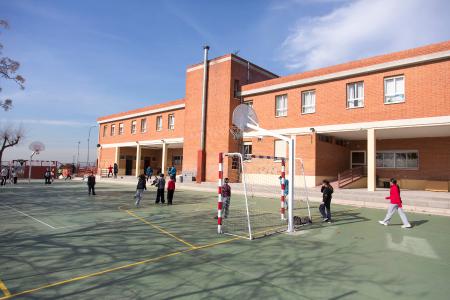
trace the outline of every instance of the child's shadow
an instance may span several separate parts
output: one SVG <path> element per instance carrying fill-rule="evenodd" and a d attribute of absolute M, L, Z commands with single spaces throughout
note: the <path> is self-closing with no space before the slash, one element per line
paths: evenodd
<path fill-rule="evenodd" d="M 429 220 L 420 220 L 416 221 L 412 221 L 410 222 L 413 227 L 419 226 L 425 223 L 429 222 Z"/>

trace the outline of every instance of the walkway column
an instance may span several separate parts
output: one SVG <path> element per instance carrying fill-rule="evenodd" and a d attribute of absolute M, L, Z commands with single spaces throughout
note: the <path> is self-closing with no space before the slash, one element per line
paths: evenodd
<path fill-rule="evenodd" d="M 166 175 L 167 159 L 167 144 L 164 140 L 163 142 L 162 147 L 162 161 L 161 172 Z"/>
<path fill-rule="evenodd" d="M 116 147 L 115 150 L 115 158 L 114 163 L 117 163 L 119 166 L 120 154 L 120 147 Z"/>
<path fill-rule="evenodd" d="M 367 185 L 368 191 L 375 191 L 376 189 L 376 136 L 375 129 L 372 128 L 367 130 Z"/>
<path fill-rule="evenodd" d="M 137 177 L 139 176 L 141 172 L 140 171 L 141 155 L 141 147 L 139 143 L 137 143 L 136 154 L 136 165 L 135 176 Z"/>
<path fill-rule="evenodd" d="M 120 172 L 120 147 L 117 146 L 115 149 L 115 156 L 114 163 L 117 163 L 118 167 L 118 171 Z M 106 167 L 107 167 L 110 165 L 108 164 Z"/>

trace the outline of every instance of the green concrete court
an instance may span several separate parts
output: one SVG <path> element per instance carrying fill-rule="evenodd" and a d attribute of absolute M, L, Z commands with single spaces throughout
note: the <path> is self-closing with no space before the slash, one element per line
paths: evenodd
<path fill-rule="evenodd" d="M 293 235 L 276 234 L 251 241 L 217 234 L 215 215 L 216 195 L 212 193 L 185 191 L 176 191 L 173 207 L 154 205 L 155 190 L 151 186 L 144 196 L 144 208 L 133 209 L 133 187 L 123 185 L 97 184 L 97 196 L 88 197 L 86 185 L 80 182 L 60 182 L 47 186 L 37 183 L 0 187 L 0 299 L 219 299 L 447 299 L 450 292 L 450 218 L 408 213 L 413 229 L 401 229 L 399 216 L 395 216 L 391 226 L 385 227 L 376 222 L 386 214 L 384 210 L 365 209 L 333 205 L 334 223 L 317 223 L 303 227 Z M 274 210 L 276 215 L 279 203 L 275 200 L 273 204 L 266 202 L 264 210 Z M 233 214 L 233 204 L 238 202 L 237 197 L 232 199 L 230 218 Z M 312 209 L 317 217 L 317 203 Z"/>

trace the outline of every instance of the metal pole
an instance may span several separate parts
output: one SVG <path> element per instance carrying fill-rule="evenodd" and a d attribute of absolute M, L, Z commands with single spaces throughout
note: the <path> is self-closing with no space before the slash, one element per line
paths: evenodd
<path fill-rule="evenodd" d="M 289 185 L 288 198 L 289 196 L 288 203 L 288 232 L 294 232 L 293 213 L 294 193 L 295 183 L 294 185 L 295 173 L 295 137 L 293 136 L 292 135 L 288 144 L 289 146 Z"/>
<path fill-rule="evenodd" d="M 201 128 L 201 150 L 204 151 L 205 147 L 205 131 L 206 111 L 207 83 L 207 75 L 208 59 L 208 55 L 209 45 L 208 47 L 207 45 L 203 47 L 204 51 L 203 73 L 203 80 L 202 101 L 202 106 L 201 123 L 202 121 Z"/>
<path fill-rule="evenodd" d="M 78 141 L 77 157 L 77 170 L 78 172 L 79 164 L 79 153 L 80 145 L 80 141 Z"/>
<path fill-rule="evenodd" d="M 89 129 L 89 131 L 87 143 L 87 167 L 89 166 L 89 162 L 90 146 L 90 139 L 91 129 L 97 127 L 95 124 L 93 127 L 92 125 Z"/>
<path fill-rule="evenodd" d="M 29 178 L 29 183 L 31 183 L 31 174 L 32 162 L 32 158 L 35 154 L 36 153 L 35 151 L 31 154 L 29 164 L 29 176 L 28 180 Z"/>

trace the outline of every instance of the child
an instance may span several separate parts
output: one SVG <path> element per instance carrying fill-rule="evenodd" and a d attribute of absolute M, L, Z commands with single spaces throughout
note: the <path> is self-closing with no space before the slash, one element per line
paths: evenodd
<path fill-rule="evenodd" d="M 138 179 L 138 185 L 137 183 L 136 193 L 134 197 L 135 201 L 135 205 L 137 209 L 138 208 L 142 199 L 144 190 L 146 190 L 146 178 L 144 174 L 141 174 Z"/>
<path fill-rule="evenodd" d="M 224 183 L 222 186 L 222 192 L 223 210 L 223 214 L 224 218 L 227 218 L 229 213 L 230 200 L 231 196 L 231 188 L 229 184 L 229 179 L 227 178 L 225 178 Z"/>
<path fill-rule="evenodd" d="M 164 204 L 165 202 L 164 196 L 165 182 L 164 175 L 165 174 L 161 173 L 159 178 L 156 180 L 155 185 L 157 188 L 157 194 L 155 203 L 158 204 L 159 204 L 161 200 L 161 204 Z"/>
<path fill-rule="evenodd" d="M 47 168 L 44 174 L 45 182 L 45 184 L 51 184 L 51 173 L 49 168 Z"/>
<path fill-rule="evenodd" d="M 388 211 L 383 221 L 377 221 L 381 224 L 387 226 L 396 210 L 397 210 L 398 213 L 403 223 L 402 228 L 410 228 L 412 227 L 410 223 L 409 223 L 405 214 L 402 208 L 402 203 L 400 195 L 400 189 L 395 178 L 390 179 L 390 196 L 385 198 L 390 200 L 390 204 L 388 210 Z"/>
<path fill-rule="evenodd" d="M 167 195 L 168 205 L 172 205 L 172 202 L 175 189 L 175 176 L 171 176 L 169 181 L 168 182 L 167 191 Z"/>
<path fill-rule="evenodd" d="M 108 168 L 108 172 L 107 176 L 109 179 L 110 175 L 113 175 L 112 171 L 113 169 L 114 168 L 110 165 Z"/>
<path fill-rule="evenodd" d="M 92 191 L 92 195 L 96 195 L 95 190 L 95 186 L 96 180 L 94 175 L 93 172 L 91 172 L 87 179 L 88 191 L 89 195 L 91 195 L 91 191 Z"/>
<path fill-rule="evenodd" d="M 331 212 L 330 208 L 332 196 L 332 194 L 334 191 L 328 180 L 323 180 L 323 185 L 322 183 L 321 191 L 323 194 L 323 203 L 319 206 L 319 210 L 323 218 L 323 222 L 326 222 L 331 223 Z M 325 212 L 326 209 L 326 214 Z"/>
<path fill-rule="evenodd" d="M 146 178 L 147 182 L 150 178 L 150 181 L 152 176 L 153 176 L 153 170 L 151 166 L 150 165 L 146 168 L 145 172 L 147 177 Z"/>

